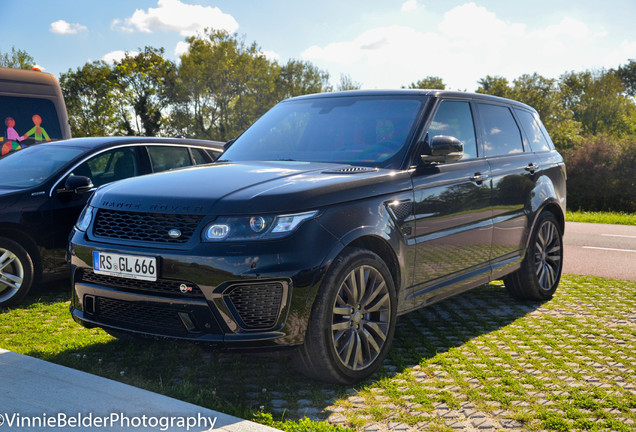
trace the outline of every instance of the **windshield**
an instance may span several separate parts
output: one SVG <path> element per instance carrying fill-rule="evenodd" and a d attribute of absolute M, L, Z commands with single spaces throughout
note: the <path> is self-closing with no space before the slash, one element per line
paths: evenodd
<path fill-rule="evenodd" d="M 44 182 L 53 174 L 70 161 L 85 151 L 84 149 L 70 147 L 41 145 L 27 148 L 8 155 L 0 160 L 0 187 L 9 188 L 26 188 L 39 185 Z"/>
<path fill-rule="evenodd" d="M 395 168 L 399 167 L 405 156 L 407 141 L 422 105 L 421 100 L 416 98 L 359 96 L 355 97 L 328 97 L 316 99 L 301 99 L 286 101 L 275 106 L 246 131 L 220 158 L 230 161 L 261 160 L 290 160 L 345 163 L 355 165 Z"/>

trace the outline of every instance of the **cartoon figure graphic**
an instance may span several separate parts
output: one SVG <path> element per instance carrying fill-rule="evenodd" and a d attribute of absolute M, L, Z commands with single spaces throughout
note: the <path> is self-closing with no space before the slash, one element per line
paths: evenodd
<path fill-rule="evenodd" d="M 46 141 L 51 141 L 45 129 L 41 127 L 42 119 L 39 115 L 35 114 L 32 118 L 32 120 L 35 126 L 26 133 L 21 139 L 25 139 L 33 134 L 36 143 L 39 143 L 46 139 Z"/>
<path fill-rule="evenodd" d="M 15 120 L 11 117 L 7 117 L 5 120 L 5 124 L 7 127 L 7 132 L 6 136 L 8 141 L 4 144 L 3 144 L 0 151 L 0 155 L 5 155 L 13 150 L 17 150 L 23 147 L 18 143 L 24 139 L 24 137 L 20 137 L 16 130 L 14 129 L 15 125 Z"/>

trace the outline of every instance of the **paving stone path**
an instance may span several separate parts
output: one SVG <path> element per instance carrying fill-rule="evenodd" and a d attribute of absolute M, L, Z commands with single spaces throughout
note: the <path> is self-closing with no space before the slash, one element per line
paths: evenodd
<path fill-rule="evenodd" d="M 492 431 L 585 430 L 636 431 L 636 283 L 598 280 L 601 286 L 587 283 L 586 278 L 566 277 L 553 300 L 544 303 L 515 301 L 507 295 L 502 285 L 487 286 L 399 318 L 394 346 L 382 370 L 370 380 L 354 388 L 343 389 L 328 386 L 274 394 L 269 394 L 263 403 L 263 393 L 252 392 L 254 403 L 262 403 L 265 410 L 291 418 L 305 416 L 362 431 Z"/>

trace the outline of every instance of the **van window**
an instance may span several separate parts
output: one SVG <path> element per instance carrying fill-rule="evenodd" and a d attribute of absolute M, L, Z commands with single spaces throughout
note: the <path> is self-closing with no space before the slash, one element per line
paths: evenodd
<path fill-rule="evenodd" d="M 2 131 L 0 138 L 1 156 L 34 144 L 61 139 L 62 135 L 56 110 L 53 102 L 47 99 L 23 97 L 0 96 L 0 125 Z"/>
<path fill-rule="evenodd" d="M 485 140 L 484 147 L 486 156 L 491 156 L 506 155 L 520 153 L 524 151 L 520 130 L 509 108 L 504 106 L 479 103 L 479 112 L 483 125 L 485 136 Z"/>

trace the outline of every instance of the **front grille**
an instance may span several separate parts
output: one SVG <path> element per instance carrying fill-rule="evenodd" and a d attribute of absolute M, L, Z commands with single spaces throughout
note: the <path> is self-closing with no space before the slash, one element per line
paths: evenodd
<path fill-rule="evenodd" d="M 97 297 L 95 315 L 97 319 L 105 324 L 130 327 L 132 329 L 144 330 L 174 336 L 181 336 L 188 333 L 177 311 L 168 308 L 164 308 L 138 303 L 105 298 L 101 297 Z"/>
<path fill-rule="evenodd" d="M 166 296 L 173 296 L 191 298 L 204 298 L 202 291 L 197 285 L 188 281 L 183 281 L 167 279 L 159 279 L 156 281 L 147 281 L 96 274 L 92 270 L 84 269 L 79 277 L 79 281 L 96 284 L 107 287 L 126 291 L 151 293 L 155 295 Z M 185 285 L 188 289 L 181 290 L 181 285 Z"/>
<path fill-rule="evenodd" d="M 202 215 L 189 215 L 145 213 L 99 209 L 95 221 L 93 232 L 95 236 L 117 239 L 151 242 L 174 243 L 179 244 L 187 242 L 192 236 L 202 218 Z M 175 239 L 168 234 L 172 230 L 179 230 L 181 235 Z"/>
<path fill-rule="evenodd" d="M 271 328 L 276 324 L 280 310 L 284 290 L 282 284 L 278 283 L 270 283 L 266 284 L 240 285 L 233 288 L 229 294 L 229 299 L 240 319 L 243 323 L 243 327 L 247 329 L 260 329 Z"/>

